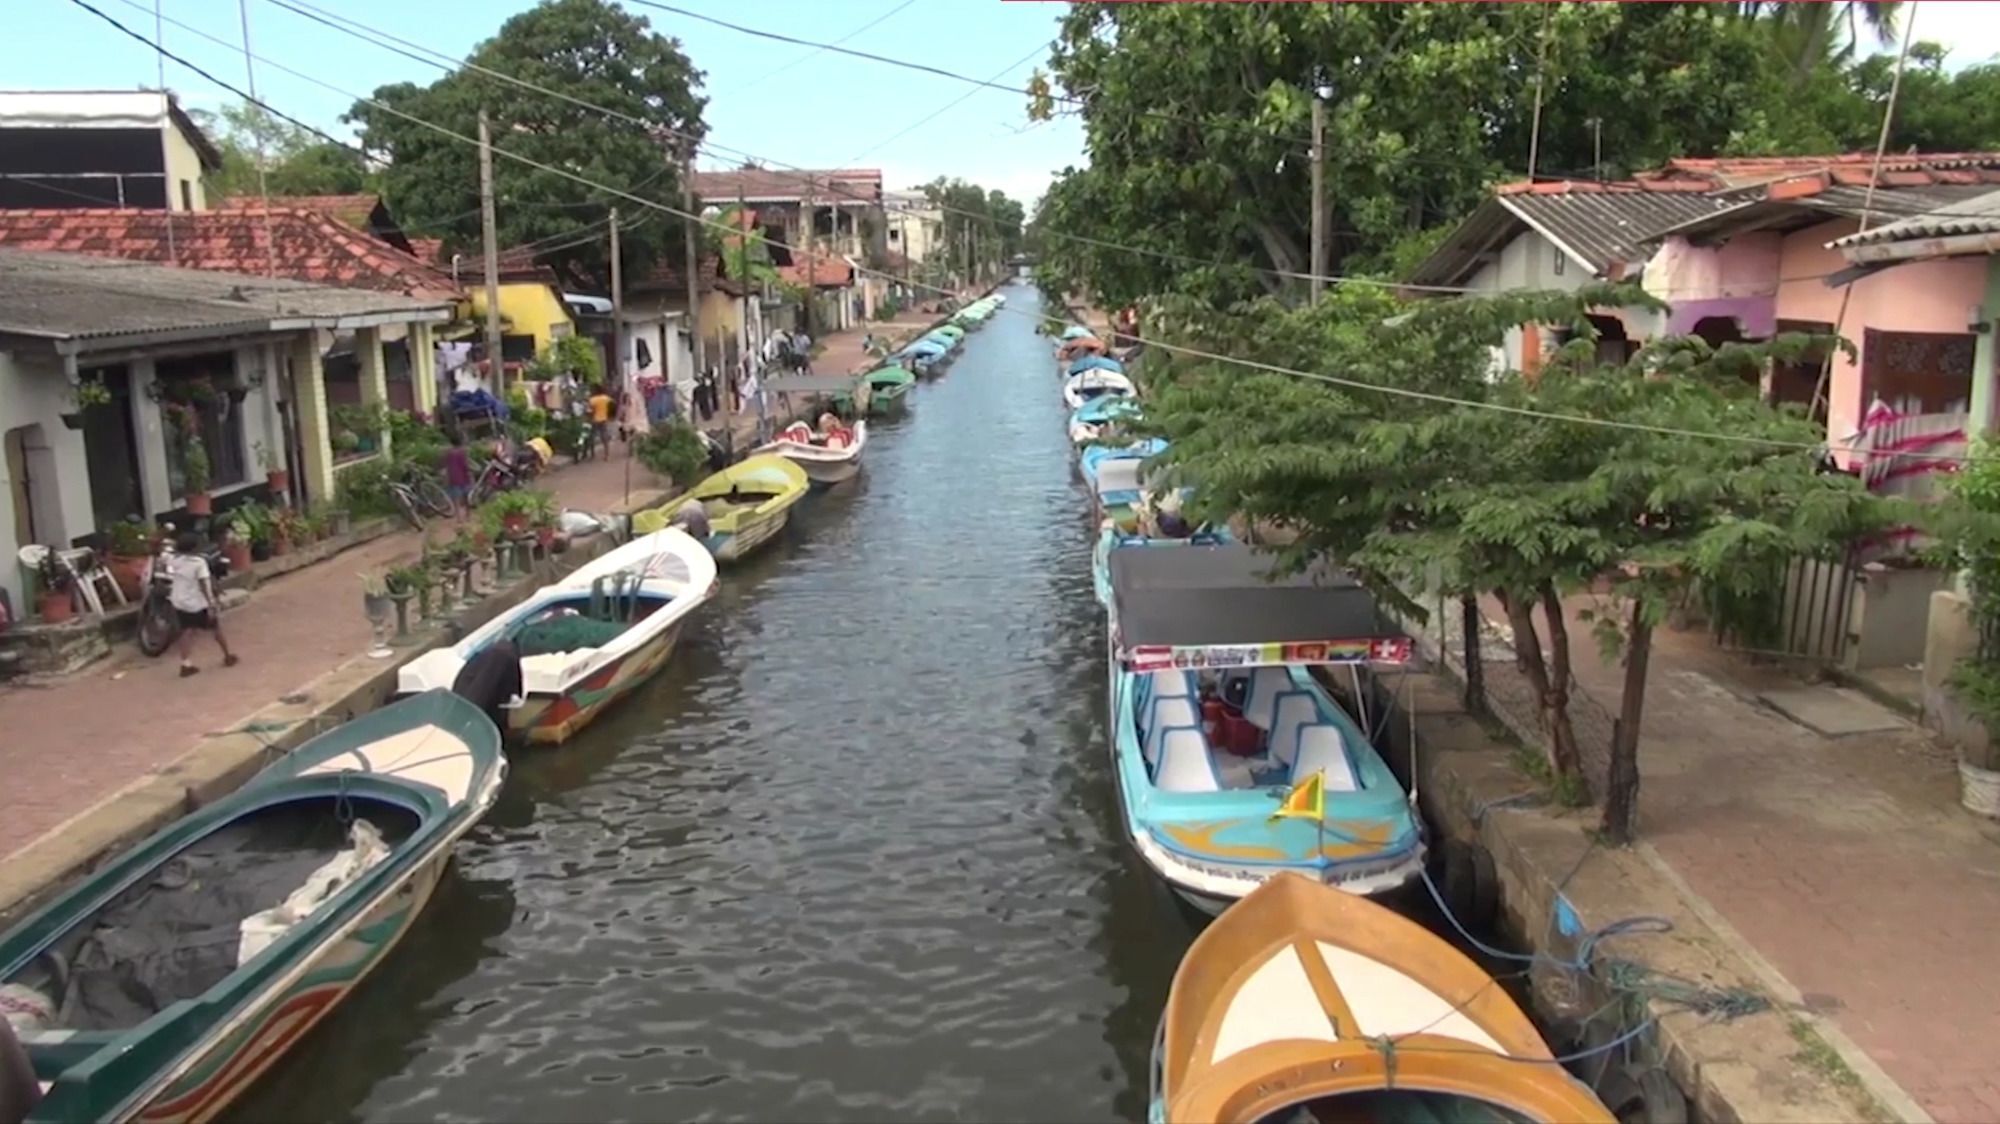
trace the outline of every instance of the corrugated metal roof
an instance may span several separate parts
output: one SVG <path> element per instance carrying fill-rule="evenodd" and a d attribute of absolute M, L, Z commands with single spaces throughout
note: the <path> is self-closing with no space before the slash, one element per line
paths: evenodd
<path fill-rule="evenodd" d="M 1884 244 L 1903 241 L 2000 232 L 2000 191 L 1989 191 L 1944 207 L 1927 211 L 1836 240 L 1832 245 L 1837 248 Z"/>
<path fill-rule="evenodd" d="M 340 289 L 300 282 L 212 271 L 186 269 L 82 255 L 0 248 L 0 332 L 63 341 L 164 334 L 225 336 L 309 325 L 329 326 L 340 319 L 403 312 L 415 320 L 441 319 L 448 314 L 448 305 L 374 291 Z"/>
<path fill-rule="evenodd" d="M 1874 191 L 1872 201 L 1865 186 L 1831 183 L 1812 194 L 1788 198 L 1771 198 L 1768 187 L 1763 186 L 1718 194 L 1715 198 L 1728 202 L 1728 206 L 1711 214 L 1651 231 L 1650 241 L 1673 235 L 1708 241 L 1754 230 L 1792 231 L 1815 225 L 1835 217 L 1859 217 L 1865 209 L 1875 216 L 1898 219 L 1939 211 L 1959 211 L 1968 201 L 1993 192 L 1991 184 L 1929 184 L 1919 187 L 1893 187 L 1885 184 Z"/>
<path fill-rule="evenodd" d="M 1636 264 L 1648 256 L 1640 247 L 1651 230 L 1715 213 L 1720 204 L 1707 195 L 1676 192 L 1580 192 L 1576 193 L 1525 193 L 1500 196 L 1498 201 L 1589 266 L 1594 273 L 1605 274 L 1614 263 Z"/>

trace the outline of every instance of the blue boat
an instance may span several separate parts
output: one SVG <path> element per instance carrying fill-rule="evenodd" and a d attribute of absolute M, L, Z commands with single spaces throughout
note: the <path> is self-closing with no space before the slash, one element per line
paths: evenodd
<path fill-rule="evenodd" d="M 1371 595 L 1351 578 L 1324 573 L 1274 579 L 1266 559 L 1243 543 L 1170 547 L 1115 545 L 1107 551 L 1110 738 L 1126 833 L 1142 860 L 1188 903 L 1213 915 L 1280 871 L 1292 871 L 1352 893 L 1373 896 L 1395 891 L 1420 876 L 1426 845 L 1413 803 L 1361 728 L 1309 674 L 1309 666 L 1406 661 L 1411 644 L 1378 609 Z M 1318 819 L 1273 816 L 1299 785 L 1323 785 L 1324 810 Z"/>
<path fill-rule="evenodd" d="M 912 343 L 897 353 L 897 358 L 905 361 L 918 375 L 933 376 L 940 373 L 949 365 L 952 355 L 952 344 L 943 337 L 925 337 Z"/>
<path fill-rule="evenodd" d="M 1109 555 L 1115 550 L 1128 547 L 1163 548 L 1224 545 L 1236 541 L 1227 527 L 1202 526 L 1184 538 L 1148 536 L 1142 532 L 1123 532 L 1108 522 L 1102 529 L 1093 553 L 1092 565 L 1094 591 L 1101 606 L 1109 609 L 1112 602 Z"/>
<path fill-rule="evenodd" d="M 1161 438 L 1149 438 L 1123 447 L 1095 446 L 1084 449 L 1080 457 L 1080 468 L 1086 484 L 1090 487 L 1097 514 L 1122 531 L 1136 531 L 1138 505 L 1144 491 L 1141 480 L 1145 461 L 1165 451 L 1168 443 Z"/>
<path fill-rule="evenodd" d="M 1099 438 L 1109 424 L 1120 419 L 1135 420 L 1143 413 L 1138 404 L 1130 398 L 1106 395 L 1092 399 L 1071 413 L 1066 429 L 1073 446 L 1079 448 Z"/>
<path fill-rule="evenodd" d="M 1073 376 L 1089 370 L 1104 370 L 1116 374 L 1124 374 L 1124 366 L 1119 360 L 1100 355 L 1086 354 L 1072 361 L 1066 371 L 1066 376 Z"/>

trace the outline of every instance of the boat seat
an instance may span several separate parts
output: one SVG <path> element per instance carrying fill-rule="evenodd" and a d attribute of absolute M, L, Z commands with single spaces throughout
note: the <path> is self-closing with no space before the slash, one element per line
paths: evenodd
<path fill-rule="evenodd" d="M 1320 718 L 1319 707 L 1312 693 L 1301 690 L 1292 690 L 1279 693 L 1276 698 L 1268 748 L 1270 756 L 1288 769 L 1297 754 L 1299 729 L 1309 724 L 1317 723 Z"/>
<path fill-rule="evenodd" d="M 1250 673 L 1249 690 L 1243 706 L 1243 716 L 1262 730 L 1269 731 L 1273 729 L 1277 699 L 1280 694 L 1296 689 L 1287 668 L 1280 667 L 1261 667 Z"/>
<path fill-rule="evenodd" d="M 1171 669 L 1152 673 L 1150 677 L 1152 684 L 1151 695 L 1155 698 L 1184 697 L 1191 698 L 1197 696 L 1192 673 Z"/>
<path fill-rule="evenodd" d="M 1156 787 L 1165 792 L 1184 793 L 1216 792 L 1221 790 L 1207 742 L 1198 727 L 1179 727 L 1165 730 L 1162 739 L 1160 760 L 1154 781 Z"/>
<path fill-rule="evenodd" d="M 1148 708 L 1148 716 L 1141 740 L 1142 753 L 1149 767 L 1159 762 L 1162 741 L 1166 732 L 1177 728 L 1198 727 L 1201 721 L 1192 700 L 1184 697 L 1164 697 L 1153 699 Z"/>
<path fill-rule="evenodd" d="M 1295 785 L 1301 783 L 1317 771 L 1324 771 L 1326 790 L 1330 792 L 1354 792 L 1361 787 L 1355 774 L 1340 728 L 1331 724 L 1318 723 L 1302 726 L 1298 733 L 1296 754 L 1291 771 L 1291 782 Z"/>

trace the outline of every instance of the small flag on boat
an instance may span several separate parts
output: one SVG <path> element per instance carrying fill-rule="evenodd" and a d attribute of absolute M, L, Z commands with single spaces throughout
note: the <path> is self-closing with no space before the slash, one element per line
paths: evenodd
<path fill-rule="evenodd" d="M 1271 818 L 1307 818 L 1323 822 L 1325 814 L 1324 772 L 1316 772 L 1303 783 L 1292 788 L 1283 799 Z"/>

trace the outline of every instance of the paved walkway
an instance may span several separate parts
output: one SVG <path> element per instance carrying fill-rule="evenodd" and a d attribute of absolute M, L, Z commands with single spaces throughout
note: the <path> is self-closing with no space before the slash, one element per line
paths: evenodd
<path fill-rule="evenodd" d="M 416 556 L 422 546 L 419 533 L 403 530 L 260 585 L 244 605 L 225 614 L 222 626 L 243 663 L 225 670 L 213 644 L 199 636 L 194 650 L 201 674 L 181 680 L 173 654 L 148 660 L 130 642 L 116 646 L 111 657 L 51 684 L 0 688 L 0 857 L 9 856 L 137 778 L 171 763 L 207 733 L 233 728 L 249 715 L 367 650 L 372 634 L 362 610 L 358 576 Z M 541 481 L 566 506 L 595 511 L 614 507 L 625 497 L 627 460 L 616 457 L 556 469 Z M 638 494 L 661 485 L 636 459 L 631 462 L 631 488 Z"/>
<path fill-rule="evenodd" d="M 1755 949 L 1939 1121 L 2000 1121 L 2000 1072 L 1991 1045 L 2000 1039 L 2000 975 L 1992 955 L 2000 910 L 2000 829 L 1960 810 L 1953 755 L 1908 723 L 1890 721 L 1882 732 L 1826 737 L 1758 698 L 1766 692 L 1805 690 L 1787 703 L 1794 712 L 1856 702 L 1834 687 L 1805 685 L 1783 671 L 1719 650 L 1702 633 L 1661 630 L 1654 644 L 1640 753 L 1640 837 Z M 1606 754 L 1623 671 L 1599 659 L 1587 624 L 1570 621 L 1581 698 L 1573 709 L 1586 762 Z M 1532 715 L 1528 693 L 1508 651 L 1491 644 L 1485 660 L 1486 683 L 1496 705 Z M 1489 606 L 1487 622 L 1504 635 L 1504 617 Z M 1458 651 L 1456 611 L 1444 623 Z"/>

